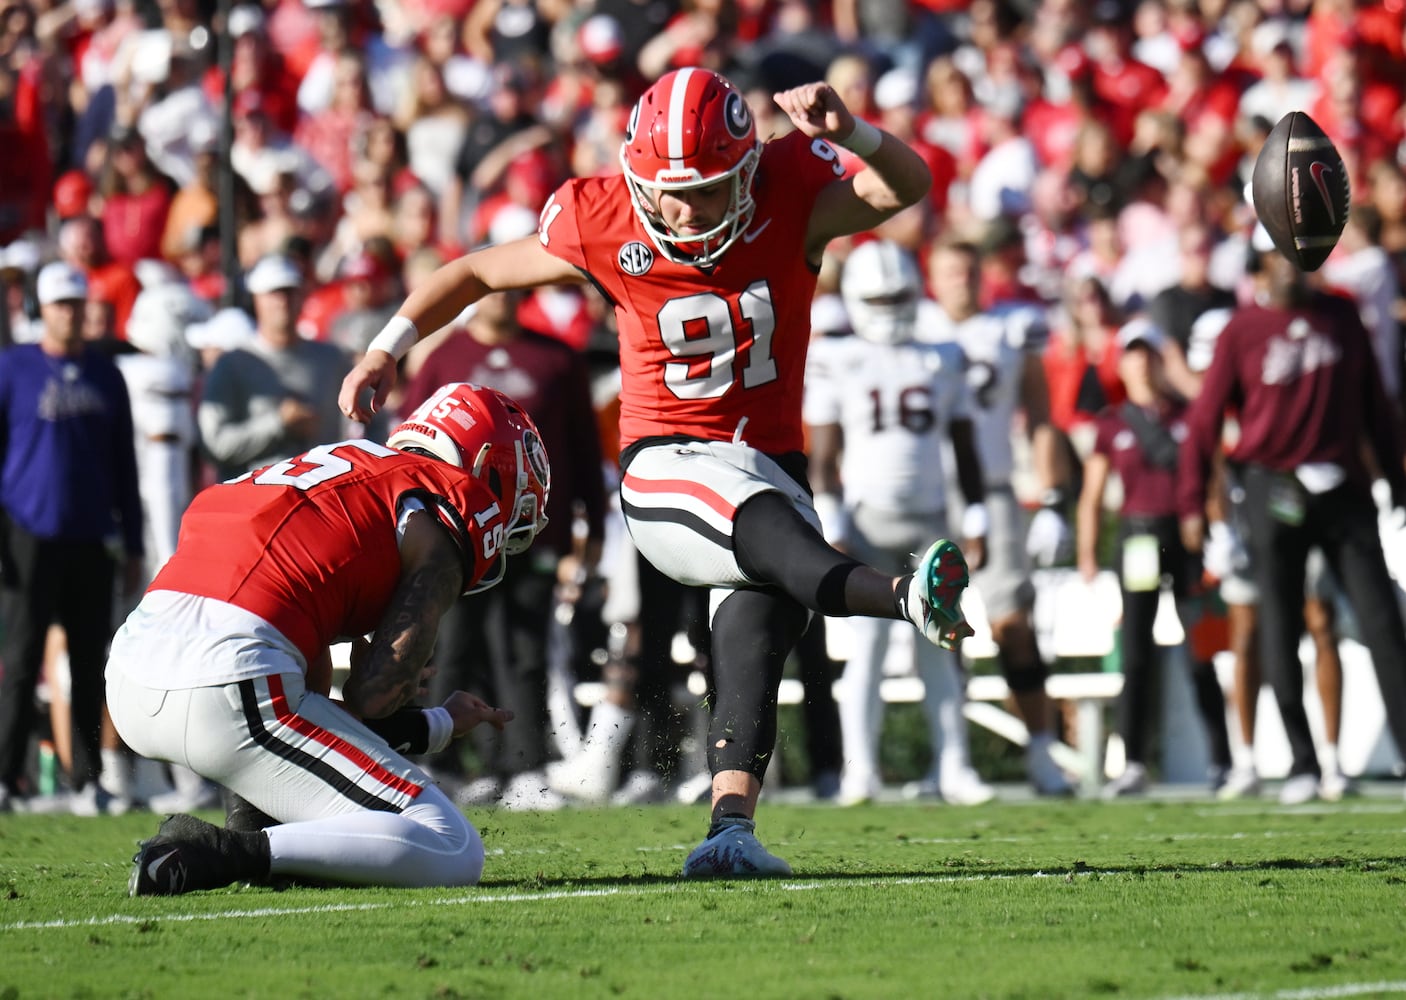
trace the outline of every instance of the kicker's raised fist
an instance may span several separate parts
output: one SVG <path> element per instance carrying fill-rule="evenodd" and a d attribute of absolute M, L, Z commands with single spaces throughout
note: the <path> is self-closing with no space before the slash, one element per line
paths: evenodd
<path fill-rule="evenodd" d="M 811 138 L 842 138 L 849 135 L 854 127 L 854 117 L 834 89 L 824 82 L 813 82 L 772 95 L 777 104 L 788 116 L 799 131 Z"/>

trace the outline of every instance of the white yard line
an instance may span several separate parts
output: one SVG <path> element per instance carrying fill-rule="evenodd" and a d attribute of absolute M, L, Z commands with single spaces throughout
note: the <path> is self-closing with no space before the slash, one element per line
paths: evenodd
<path fill-rule="evenodd" d="M 24 921 L 0 925 L 0 933 L 27 930 L 44 930 L 162 922 L 185 923 L 347 912 L 371 912 L 396 908 L 415 908 L 425 906 L 458 906 L 501 903 L 519 903 L 618 896 L 633 897 L 678 892 L 679 884 L 664 884 L 520 893 L 495 894 L 488 890 L 478 894 L 434 900 L 414 900 L 229 910 L 191 914 L 119 914 L 70 920 Z M 741 889 L 780 888 L 790 891 L 813 891 L 834 888 L 850 889 L 858 885 L 914 885 L 1029 878 L 1065 877 L 1067 871 L 1013 875 L 1005 874 L 901 877 L 863 876 L 792 882 L 771 879 L 752 882 L 738 880 L 725 883 L 734 891 Z M 1096 873 L 1079 871 L 1078 878 Z"/>
<path fill-rule="evenodd" d="M 1320 987 L 1289 989 L 1270 992 L 1250 992 L 1219 994 L 1201 994 L 1162 998 L 1162 1000 L 1328 1000 L 1332 998 L 1406 993 L 1406 982 L 1357 983 Z"/>

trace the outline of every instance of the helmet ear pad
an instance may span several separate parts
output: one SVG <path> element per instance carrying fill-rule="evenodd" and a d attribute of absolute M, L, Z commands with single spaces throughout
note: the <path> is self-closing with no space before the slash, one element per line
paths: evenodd
<path fill-rule="evenodd" d="M 746 98 L 722 76 L 705 69 L 685 68 L 665 75 L 644 93 L 633 108 L 620 154 L 622 169 L 638 219 L 660 253 L 672 262 L 693 266 L 712 266 L 750 225 L 755 209 L 751 187 L 762 149 Z M 679 234 L 666 225 L 659 207 L 660 193 L 705 187 L 725 182 L 729 184 L 729 201 L 720 219 L 704 232 Z"/>

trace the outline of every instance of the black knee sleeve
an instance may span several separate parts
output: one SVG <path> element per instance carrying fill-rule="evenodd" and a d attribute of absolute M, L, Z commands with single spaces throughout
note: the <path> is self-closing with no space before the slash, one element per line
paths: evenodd
<path fill-rule="evenodd" d="M 844 597 L 845 583 L 850 573 L 862 564 L 831 548 L 782 493 L 769 491 L 748 499 L 736 513 L 733 529 L 733 546 L 739 565 L 753 579 L 776 586 L 809 609 L 830 616 L 844 617 L 851 614 Z"/>
<path fill-rule="evenodd" d="M 1008 666 L 1002 658 L 1003 675 L 1011 692 L 1020 693 L 1042 690 L 1049 675 L 1048 667 L 1040 660 L 1032 664 Z"/>
<path fill-rule="evenodd" d="M 709 693 L 710 717 L 707 758 L 711 774 L 729 770 L 744 771 L 763 780 L 776 740 L 778 693 L 786 658 L 804 630 L 809 617 L 807 609 L 776 590 L 738 590 L 723 601 L 713 621 Z"/>
<path fill-rule="evenodd" d="M 1018 627 L 1008 625 L 1001 627 L 997 634 L 998 648 L 997 660 L 1002 675 L 1012 692 L 1020 693 L 1043 689 L 1049 674 L 1049 670 L 1040 653 L 1033 631 L 1022 624 Z"/>

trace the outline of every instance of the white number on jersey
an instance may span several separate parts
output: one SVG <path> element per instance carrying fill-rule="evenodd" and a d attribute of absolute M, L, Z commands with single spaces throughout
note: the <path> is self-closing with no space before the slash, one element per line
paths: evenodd
<path fill-rule="evenodd" d="M 337 449 L 350 448 L 378 458 L 388 457 L 397 454 L 395 450 L 365 439 L 358 439 L 314 447 L 296 460 L 283 461 L 270 466 L 252 479 L 258 485 L 288 486 L 301 490 L 307 490 L 352 471 L 353 466 L 350 460 L 334 453 Z M 302 470 L 295 474 L 291 472 L 296 468 Z"/>
<path fill-rule="evenodd" d="M 716 292 L 704 292 L 669 300 L 658 312 L 657 321 L 663 343 L 673 356 L 685 360 L 665 365 L 664 383 L 677 398 L 693 400 L 722 397 L 736 381 L 733 370 L 735 357 L 749 327 L 751 334 L 747 365 L 741 374 L 742 388 L 749 389 L 771 382 L 777 378 L 776 363 L 772 356 L 772 340 L 775 328 L 775 316 L 769 287 L 764 280 L 752 283 L 737 299 L 738 311 L 745 322 L 742 330 L 737 329 L 728 300 Z"/>

